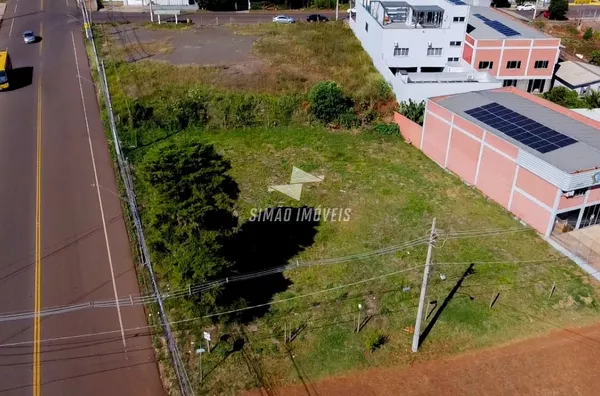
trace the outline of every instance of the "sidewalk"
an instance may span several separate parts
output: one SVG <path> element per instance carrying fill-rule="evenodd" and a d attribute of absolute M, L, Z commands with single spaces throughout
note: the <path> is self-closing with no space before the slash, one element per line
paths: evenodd
<path fill-rule="evenodd" d="M 0 25 L 1 25 L 4 13 L 5 13 L 6 3 L 0 3 Z"/>

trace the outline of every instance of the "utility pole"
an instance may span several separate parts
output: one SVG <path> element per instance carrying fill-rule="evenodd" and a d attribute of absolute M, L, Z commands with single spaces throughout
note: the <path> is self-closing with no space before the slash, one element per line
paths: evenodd
<path fill-rule="evenodd" d="M 338 20 L 339 14 L 339 0 L 336 0 L 336 21 Z"/>
<path fill-rule="evenodd" d="M 150 12 L 151 22 L 154 22 L 153 15 L 153 9 L 152 0 L 149 0 Z"/>
<path fill-rule="evenodd" d="M 535 20 L 537 11 L 537 8 L 538 0 L 535 0 L 534 7 L 533 15 L 532 20 L 536 21 Z"/>
<path fill-rule="evenodd" d="M 416 353 L 419 346 L 421 327 L 425 305 L 427 289 L 431 263 L 432 249 L 434 246 L 437 235 L 436 228 L 436 218 L 434 218 L 432 222 L 432 226 L 430 234 L 425 266 L 421 291 L 415 327 L 413 336 L 412 351 Z"/>

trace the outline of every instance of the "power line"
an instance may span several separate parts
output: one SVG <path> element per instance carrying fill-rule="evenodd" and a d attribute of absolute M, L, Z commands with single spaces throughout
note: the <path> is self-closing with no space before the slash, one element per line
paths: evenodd
<path fill-rule="evenodd" d="M 347 256 L 309 261 L 299 261 L 261 271 L 229 277 L 190 286 L 184 289 L 160 293 L 162 300 L 189 297 L 230 283 L 250 280 L 280 273 L 290 270 L 315 266 L 339 264 L 346 262 L 362 260 L 390 254 L 412 247 L 428 243 L 428 237 L 422 237 L 398 245 L 394 245 L 370 252 L 366 252 Z M 136 295 L 132 295 L 114 300 L 99 300 L 90 302 L 45 308 L 38 313 L 42 317 L 67 313 L 92 308 L 107 308 L 114 307 L 118 304 L 125 307 L 153 303 L 158 300 L 154 294 Z M 494 229 L 470 231 L 464 231 L 456 237 L 454 233 L 446 234 L 447 239 L 459 239 L 477 236 L 493 236 L 523 231 L 528 229 L 519 227 L 511 229 Z M 3 314 L 0 314 L 0 322 L 6 322 L 33 318 L 36 314 L 28 310 Z"/>
<path fill-rule="evenodd" d="M 424 267 L 422 265 L 404 269 L 362 280 L 317 291 L 300 295 L 272 301 L 265 303 L 216 313 L 190 318 L 169 322 L 172 325 L 186 323 L 203 319 L 226 315 L 277 304 L 289 301 L 313 296 L 373 281 L 396 275 Z M 121 329 L 109 331 L 83 334 L 45 339 L 40 340 L 39 343 L 44 343 L 61 341 L 91 337 L 95 336 L 110 335 L 120 333 Z M 14 347 L 32 344 L 35 341 L 24 341 L 20 342 L 0 344 L 0 347 Z M 142 326 L 138 327 L 124 329 L 125 332 L 129 332 L 150 329 L 156 326 Z"/>

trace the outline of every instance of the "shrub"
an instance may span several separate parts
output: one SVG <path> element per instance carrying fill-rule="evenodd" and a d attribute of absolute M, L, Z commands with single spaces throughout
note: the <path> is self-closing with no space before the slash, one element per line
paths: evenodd
<path fill-rule="evenodd" d="M 596 50 L 591 53 L 590 63 L 596 65 L 600 65 L 600 50 Z"/>
<path fill-rule="evenodd" d="M 587 109 L 593 109 L 600 108 L 600 91 L 596 90 L 590 90 L 583 96 L 583 100 L 586 105 Z"/>
<path fill-rule="evenodd" d="M 408 102 L 402 102 L 400 105 L 400 113 L 412 121 L 422 126 L 423 125 L 425 109 L 425 101 L 417 102 L 412 101 L 410 98 Z"/>
<path fill-rule="evenodd" d="M 588 40 L 592 39 L 593 37 L 593 33 L 594 33 L 592 28 L 590 27 L 588 28 L 587 28 L 583 36 L 583 39 Z"/>
<path fill-rule="evenodd" d="M 372 131 L 378 133 L 379 135 L 386 136 L 400 136 L 400 131 L 399 126 L 395 123 L 377 123 L 372 129 Z"/>
<path fill-rule="evenodd" d="M 543 98 L 557 104 L 567 108 L 579 108 L 584 107 L 583 101 L 579 97 L 577 93 L 565 87 L 556 87 L 543 94 Z"/>
<path fill-rule="evenodd" d="M 310 108 L 311 113 L 320 121 L 327 124 L 339 120 L 342 115 L 346 115 L 352 111 L 353 104 L 351 99 L 345 95 L 341 87 L 333 82 L 322 82 L 315 85 L 311 90 L 309 94 Z"/>
<path fill-rule="evenodd" d="M 370 353 L 375 351 L 386 343 L 388 339 L 385 335 L 378 330 L 368 333 L 365 339 L 365 344 L 366 348 Z"/>

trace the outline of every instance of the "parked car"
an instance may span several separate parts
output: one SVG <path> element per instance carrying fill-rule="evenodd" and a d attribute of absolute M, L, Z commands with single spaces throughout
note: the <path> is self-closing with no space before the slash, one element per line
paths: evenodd
<path fill-rule="evenodd" d="M 532 4 L 526 3 L 528 4 L 522 4 L 517 6 L 517 10 L 520 11 L 533 11 L 535 8 L 536 7 Z"/>
<path fill-rule="evenodd" d="M 278 23 L 287 24 L 296 22 L 294 18 L 289 16 L 283 15 L 278 15 L 280 16 L 276 16 L 273 18 L 273 22 Z"/>
<path fill-rule="evenodd" d="M 36 38 L 33 32 L 33 31 L 28 30 L 23 33 L 23 39 L 25 44 L 27 44 L 34 43 L 36 40 Z"/>
<path fill-rule="evenodd" d="M 350 8 L 352 9 L 348 9 L 347 12 L 349 14 L 356 14 L 356 8 Z"/>
<path fill-rule="evenodd" d="M 318 14 L 314 14 L 310 15 L 306 18 L 307 22 L 327 22 L 329 21 L 328 17 Z"/>

